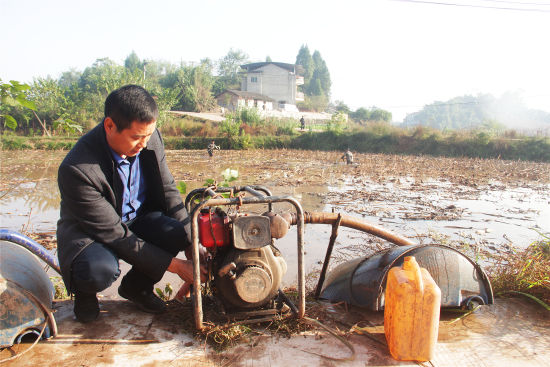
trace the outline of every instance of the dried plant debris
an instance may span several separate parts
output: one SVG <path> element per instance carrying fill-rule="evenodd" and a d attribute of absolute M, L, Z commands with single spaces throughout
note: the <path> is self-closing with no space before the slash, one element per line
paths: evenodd
<path fill-rule="evenodd" d="M 351 177 L 355 178 L 354 185 L 364 179 L 374 183 L 401 182 L 407 178 L 414 184 L 420 184 L 426 181 L 443 179 L 451 183 L 473 188 L 489 184 L 495 186 L 509 185 L 520 186 L 528 182 L 550 183 L 550 164 L 545 163 L 466 158 L 455 158 L 357 153 L 354 165 L 343 165 L 339 159 L 341 152 L 282 150 L 223 151 L 212 161 L 204 154 L 185 150 L 185 151 L 168 151 L 169 166 L 173 161 L 178 168 L 174 174 L 178 180 L 190 181 L 201 180 L 205 173 L 203 168 L 188 169 L 191 165 L 219 168 L 216 172 L 226 169 L 228 164 L 237 169 L 247 167 L 238 171 L 245 174 L 240 179 L 248 183 L 283 185 L 309 185 L 321 182 L 333 184 Z"/>
<path fill-rule="evenodd" d="M 203 343 L 208 344 L 217 351 L 223 351 L 238 344 L 247 343 L 253 343 L 256 337 L 267 335 L 277 337 L 289 337 L 311 329 L 311 325 L 292 316 L 291 312 L 287 312 L 281 315 L 275 315 L 272 320 L 255 323 L 249 323 L 235 322 L 221 312 L 207 297 L 203 297 L 204 326 L 202 330 L 197 330 L 195 326 L 195 321 L 193 313 L 193 302 L 189 299 L 183 302 L 171 301 L 168 304 L 168 317 L 173 320 L 171 323 L 177 327 L 179 332 L 183 332 L 195 335 L 196 339 Z M 285 292 L 291 299 L 297 297 L 297 293 L 293 288 Z"/>
<path fill-rule="evenodd" d="M 519 294 L 523 293 L 532 295 L 545 304 L 548 310 L 550 303 L 550 234 L 541 234 L 543 239 L 533 242 L 530 246 L 525 249 L 512 249 L 511 253 L 507 253 L 494 254 L 489 258 L 490 265 L 488 271 L 495 294 L 510 295 Z"/>

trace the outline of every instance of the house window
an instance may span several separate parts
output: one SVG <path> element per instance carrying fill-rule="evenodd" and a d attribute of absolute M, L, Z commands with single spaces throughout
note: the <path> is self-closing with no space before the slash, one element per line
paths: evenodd
<path fill-rule="evenodd" d="M 251 82 L 253 83 L 257 83 L 258 82 L 257 77 L 251 77 Z"/>

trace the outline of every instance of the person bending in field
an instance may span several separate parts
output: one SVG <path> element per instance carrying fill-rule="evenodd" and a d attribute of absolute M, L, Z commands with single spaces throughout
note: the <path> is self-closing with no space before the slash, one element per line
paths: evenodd
<path fill-rule="evenodd" d="M 210 157 L 214 156 L 213 155 L 213 151 L 216 149 L 219 150 L 220 148 L 220 147 L 216 145 L 214 140 L 212 140 L 210 144 L 207 146 L 207 150 Z"/>
<path fill-rule="evenodd" d="M 341 159 L 346 161 L 346 164 L 353 164 L 353 156 L 352 152 L 348 148 L 344 153 L 341 158 Z"/>

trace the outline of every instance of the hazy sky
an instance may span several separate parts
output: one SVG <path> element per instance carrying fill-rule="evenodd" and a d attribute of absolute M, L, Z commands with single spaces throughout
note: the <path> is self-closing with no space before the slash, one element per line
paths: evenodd
<path fill-rule="evenodd" d="M 97 0 L 91 1 L 59 0 L 0 0 L 0 48 L 0 78 L 5 81 L 13 79 L 30 83 L 34 77 L 59 77 L 62 72 L 72 69 L 82 71 L 97 59 L 107 57 L 121 64 L 133 49 L 141 59 L 165 60 L 172 63 L 195 62 L 207 57 L 216 60 L 226 55 L 230 48 L 242 50 L 249 55 L 251 61 L 264 61 L 269 54 L 273 61 L 294 63 L 301 44 L 307 44 L 311 52 L 318 49 L 329 68 L 332 81 L 332 100 L 342 100 L 352 108 L 377 106 L 393 112 L 395 122 L 428 104 L 467 94 L 489 93 L 497 97 L 506 91 L 519 92 L 527 106 L 550 112 L 550 1 L 528 0 L 510 0 L 432 1 L 456 5 L 438 5 L 416 0 L 401 1 L 383 0 L 353 1 L 344 0 L 242 1 Z M 497 8 L 511 8 L 524 10 L 506 10 Z"/>

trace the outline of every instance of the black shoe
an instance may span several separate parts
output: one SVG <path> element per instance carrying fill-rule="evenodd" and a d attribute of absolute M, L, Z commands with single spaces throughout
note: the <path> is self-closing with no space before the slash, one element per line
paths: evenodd
<path fill-rule="evenodd" d="M 87 323 L 96 320 L 99 314 L 99 305 L 98 300 L 95 293 L 85 293 L 75 292 L 74 303 L 74 313 L 77 320 L 83 323 Z"/>
<path fill-rule="evenodd" d="M 166 311 L 166 306 L 165 302 L 155 295 L 152 291 L 148 291 L 144 290 L 136 292 L 128 291 L 122 285 L 118 287 L 118 292 L 120 296 L 131 301 L 137 305 L 141 310 L 145 312 L 157 314 L 162 313 Z"/>

